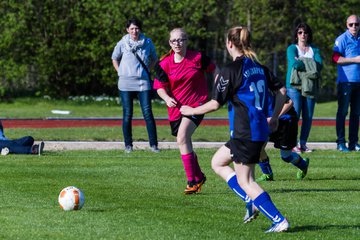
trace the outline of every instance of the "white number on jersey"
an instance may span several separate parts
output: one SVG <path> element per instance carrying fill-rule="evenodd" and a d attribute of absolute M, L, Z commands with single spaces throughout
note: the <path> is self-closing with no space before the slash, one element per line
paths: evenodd
<path fill-rule="evenodd" d="M 250 90 L 254 92 L 255 98 L 255 107 L 259 109 L 263 109 L 264 107 L 265 98 L 265 94 L 260 95 L 260 93 L 264 93 L 265 91 L 265 82 L 264 80 L 260 80 L 256 82 L 256 84 L 253 82 L 251 82 Z"/>

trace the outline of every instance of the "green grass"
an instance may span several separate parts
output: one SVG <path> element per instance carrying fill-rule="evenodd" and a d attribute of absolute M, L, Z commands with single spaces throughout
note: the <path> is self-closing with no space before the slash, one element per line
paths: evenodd
<path fill-rule="evenodd" d="M 35 98 L 20 98 L 10 102 L 0 102 L 1 118 L 37 118 L 60 117 L 122 117 L 122 108 L 115 100 L 111 101 L 103 101 L 99 102 L 93 101 L 84 101 L 76 100 L 78 101 L 51 100 Z M 316 104 L 314 116 L 319 117 L 333 118 L 336 116 L 337 104 L 336 102 L 328 102 Z M 153 111 L 155 117 L 167 117 L 167 113 L 166 106 L 160 101 L 157 100 L 153 102 Z M 220 110 L 206 115 L 208 117 L 227 117 L 227 109 L 225 105 Z M 134 117 L 142 117 L 141 110 L 137 101 L 134 107 Z M 65 115 L 52 114 L 50 110 L 67 110 L 71 111 L 71 114 Z"/>
<path fill-rule="evenodd" d="M 295 180 L 296 170 L 293 166 L 280 161 L 278 151 L 273 150 L 269 152 L 276 181 L 263 183 L 262 186 L 268 191 L 279 210 L 287 217 L 291 224 L 291 229 L 289 233 L 269 234 L 262 233 L 272 224 L 262 215 L 254 222 L 243 225 L 244 205 L 228 188 L 225 182 L 210 169 L 210 160 L 215 150 L 197 149 L 200 163 L 207 176 L 208 180 L 200 194 L 188 196 L 182 194 L 185 187 L 185 176 L 179 154 L 177 150 L 167 150 L 157 154 L 146 151 L 137 151 L 127 155 L 120 151 L 76 151 L 48 152 L 41 157 L 29 155 L 10 155 L 0 158 L 0 220 L 1 224 L 0 239 L 68 239 L 72 238 L 89 239 L 272 239 L 360 239 L 359 197 L 360 189 L 359 185 L 360 167 L 357 153 L 342 154 L 336 151 L 316 151 L 310 154 L 311 163 L 308 175 L 303 181 Z M 71 184 L 83 189 L 86 201 L 81 211 L 65 212 L 60 209 L 57 203 L 57 198 L 61 189 Z"/>
<path fill-rule="evenodd" d="M 122 129 L 120 127 L 98 127 L 76 128 L 41 128 L 37 129 L 33 128 L 29 129 L 19 128 L 6 129 L 6 136 L 12 139 L 21 137 L 25 135 L 31 135 L 37 140 L 41 140 L 54 141 L 58 140 L 69 141 L 123 141 Z M 219 127 L 200 125 L 192 137 L 192 141 L 219 142 L 224 142 L 229 139 L 228 126 L 217 126 Z M 336 138 L 335 127 L 318 127 L 314 126 L 311 131 L 309 138 L 309 142 L 335 142 Z M 161 141 L 176 141 L 175 137 L 171 136 L 169 126 L 157 126 L 158 140 Z M 139 127 L 133 127 L 133 135 L 134 141 L 148 141 L 146 127 L 137 126 Z M 346 133 L 348 132 L 346 127 Z"/>
<path fill-rule="evenodd" d="M 115 102 L 99 102 L 59 101 L 42 99 L 26 98 L 22 98 L 10 103 L 0 102 L 0 109 L 2 109 L 1 118 L 37 118 L 60 117 L 116 117 L 120 118 L 122 115 L 122 107 Z M 6 133 L 9 138 L 17 138 L 26 135 L 30 135 L 39 140 L 80 140 L 87 141 L 123 141 L 121 126 L 117 127 L 102 127 L 80 128 L 33 129 L 23 129 L 21 128 L 7 129 Z M 193 137 L 193 141 L 227 141 L 228 137 L 228 127 L 223 126 L 219 127 L 201 125 L 196 131 Z M 321 127 L 313 126 L 309 137 L 309 141 L 321 141 L 334 142 L 336 139 L 335 127 Z M 335 117 L 337 102 L 317 103 L 315 110 L 315 117 L 328 118 Z M 158 131 L 159 141 L 175 141 L 175 138 L 170 135 L 170 126 L 157 126 Z M 158 118 L 167 118 L 167 111 L 165 105 L 158 101 L 154 101 L 153 106 L 154 115 Z M 133 133 L 134 141 L 147 141 L 147 136 L 146 127 L 133 127 Z M 227 117 L 227 111 L 225 106 L 218 111 L 206 115 L 206 117 Z M 52 109 L 65 110 L 71 110 L 71 115 L 56 115 L 51 113 Z M 136 103 L 134 109 L 134 117 L 142 117 L 140 106 Z"/>

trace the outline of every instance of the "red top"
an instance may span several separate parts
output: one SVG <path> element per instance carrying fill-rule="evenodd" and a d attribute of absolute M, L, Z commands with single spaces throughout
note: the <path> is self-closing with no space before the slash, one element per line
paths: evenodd
<path fill-rule="evenodd" d="M 174 53 L 164 58 L 159 64 L 166 74 L 168 78 L 168 81 L 160 80 L 156 78 L 154 80 L 154 89 L 168 89 L 168 94 L 175 99 L 178 103 L 176 107 L 168 108 L 169 121 L 175 121 L 181 118 L 181 114 L 179 110 L 182 105 L 187 105 L 192 107 L 196 107 L 207 102 L 208 92 L 207 83 L 204 72 L 213 72 L 216 65 L 210 62 L 206 66 L 202 66 L 201 53 L 199 52 L 187 50 L 185 58 L 181 62 L 177 63 L 174 62 Z"/>

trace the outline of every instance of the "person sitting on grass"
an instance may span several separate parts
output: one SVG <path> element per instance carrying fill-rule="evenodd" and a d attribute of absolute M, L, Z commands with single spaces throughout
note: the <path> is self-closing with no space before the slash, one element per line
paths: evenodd
<path fill-rule="evenodd" d="M 282 160 L 288 163 L 292 164 L 299 169 L 296 178 L 301 181 L 306 175 L 308 170 L 309 164 L 309 159 L 307 158 L 303 159 L 298 153 L 291 151 L 297 144 L 298 123 L 298 119 L 292 100 L 287 96 L 287 100 L 282 109 L 279 116 L 279 122 L 278 127 L 276 131 L 270 134 L 269 141 L 274 143 L 274 148 L 280 149 L 280 153 Z M 269 158 L 265 150 L 266 143 L 261 152 L 259 165 L 263 173 L 260 177 L 256 179 L 257 182 L 266 181 L 273 181 L 273 174 Z M 274 107 L 274 102 L 275 98 L 270 93 L 269 103 L 270 101 L 268 113 L 271 117 Z"/>
<path fill-rule="evenodd" d="M 11 140 L 5 137 L 2 123 L 0 122 L 0 145 L 1 155 L 6 155 L 11 153 L 14 154 L 34 154 L 41 155 L 43 151 L 44 147 L 44 142 L 40 142 L 39 144 L 34 144 L 34 138 L 31 136 L 27 136 L 17 139 Z"/>

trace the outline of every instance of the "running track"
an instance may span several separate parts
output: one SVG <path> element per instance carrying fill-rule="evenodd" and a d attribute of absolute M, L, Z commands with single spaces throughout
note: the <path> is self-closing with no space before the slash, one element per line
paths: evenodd
<path fill-rule="evenodd" d="M 47 119 L 1 119 L 3 124 L 4 128 L 58 128 L 81 127 L 105 127 L 122 126 L 122 119 L 118 118 L 68 118 L 64 119 L 56 118 L 51 118 Z M 212 126 L 228 126 L 228 120 L 224 118 L 218 118 L 206 119 L 206 118 L 202 121 L 201 125 Z M 313 126 L 335 126 L 335 119 L 313 119 Z M 133 120 L 133 126 L 145 126 L 145 123 L 143 119 L 135 118 Z M 160 118 L 156 120 L 156 124 L 160 126 L 169 125 L 168 119 Z M 301 121 L 300 119 L 299 125 L 301 125 Z M 348 125 L 348 121 L 346 121 L 346 125 Z"/>

